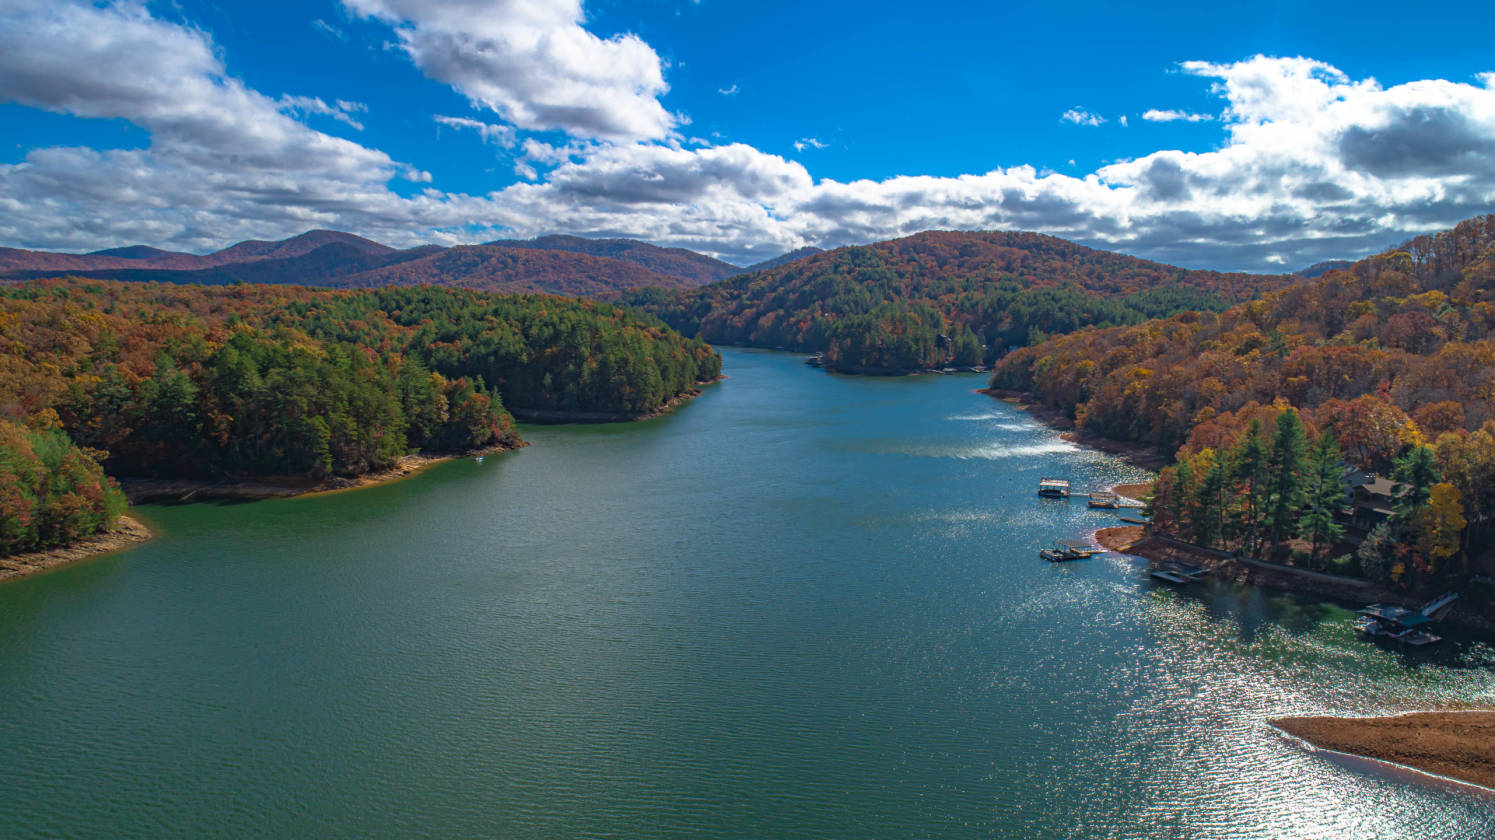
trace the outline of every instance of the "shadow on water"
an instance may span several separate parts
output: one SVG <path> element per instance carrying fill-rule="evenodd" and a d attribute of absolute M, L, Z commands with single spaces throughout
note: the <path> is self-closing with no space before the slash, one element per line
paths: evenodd
<path fill-rule="evenodd" d="M 1264 631 L 1278 630 L 1305 639 L 1341 623 L 1350 633 L 1355 613 L 1363 604 L 1212 579 L 1188 586 L 1178 586 L 1148 579 L 1144 586 L 1199 604 L 1210 623 L 1231 627 L 1236 640 L 1245 645 L 1254 644 Z M 1438 631 L 1445 639 L 1439 644 L 1423 647 L 1401 645 L 1392 640 L 1356 638 L 1358 642 L 1396 655 L 1401 664 L 1410 668 L 1435 667 L 1462 670 L 1495 670 L 1495 640 L 1445 626 Z"/>

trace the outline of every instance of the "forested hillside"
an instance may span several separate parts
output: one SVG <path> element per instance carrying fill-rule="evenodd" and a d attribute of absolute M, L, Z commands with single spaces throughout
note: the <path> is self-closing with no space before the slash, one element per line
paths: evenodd
<path fill-rule="evenodd" d="M 565 235 L 548 235 L 526 240 L 497 240 L 486 244 L 494 246 L 540 250 L 572 252 L 613 259 L 635 264 L 661 275 L 686 281 L 689 286 L 703 285 L 743 272 L 737 266 L 682 248 L 666 248 L 633 239 L 594 239 Z"/>
<path fill-rule="evenodd" d="M 330 280 L 327 285 L 362 288 L 427 284 L 505 293 L 542 293 L 581 297 L 598 297 L 637 287 L 694 288 L 697 283 L 679 277 L 657 273 L 634 263 L 611 258 L 567 251 L 485 245 L 441 248 L 416 259 L 395 261 Z"/>
<path fill-rule="evenodd" d="M 1134 324 L 1159 315 L 1198 309 L 1218 310 L 1261 291 L 1283 287 L 1294 278 L 1188 270 L 1085 247 L 1053 237 L 1027 233 L 928 232 L 901 239 L 821 253 L 762 272 L 740 276 L 693 291 L 640 290 L 623 294 L 622 301 L 656 314 L 681 331 L 717 343 L 823 351 L 828 368 L 858 372 L 896 372 L 942 366 L 983 364 L 1011 347 L 1031 344 L 1051 335 L 1096 326 Z"/>
<path fill-rule="evenodd" d="M 506 407 L 640 417 L 720 375 L 720 357 L 701 341 L 684 339 L 655 320 L 609 305 L 544 296 L 502 296 L 433 287 L 342 293 L 281 286 L 208 287 L 64 280 L 0 288 L 0 418 L 11 424 L 0 449 L 0 474 L 36 476 L 41 463 L 50 478 L 5 483 L 0 516 L 8 535 L 24 521 L 40 529 L 50 507 L 33 485 L 65 489 L 63 503 L 103 517 L 116 497 L 96 488 L 99 463 L 112 476 L 211 478 L 263 475 L 355 475 L 383 468 L 411 450 L 455 452 L 518 440 Z M 41 528 L 31 543 L 39 546 L 73 531 Z"/>
<path fill-rule="evenodd" d="M 1327 449 L 1320 462 L 1340 452 L 1359 468 L 1393 476 L 1400 482 L 1398 512 L 1374 543 L 1396 547 L 1400 559 L 1366 558 L 1387 576 L 1435 578 L 1457 552 L 1481 552 L 1490 543 L 1488 526 L 1495 511 L 1495 259 L 1495 216 L 1483 216 L 1308 282 L 1217 313 L 1188 313 L 1139 325 L 1063 336 L 1013 353 L 997 363 L 991 385 L 1023 392 L 1096 435 L 1148 443 L 1168 453 L 1179 450 L 1180 466 L 1165 473 L 1159 488 L 1158 521 L 1212 542 L 1237 545 L 1243 537 L 1240 505 L 1245 505 L 1252 552 L 1258 552 L 1258 503 L 1281 506 L 1281 517 L 1296 518 L 1303 509 L 1302 484 L 1316 468 L 1305 453 L 1312 444 Z M 1263 490 L 1255 467 L 1263 447 L 1276 458 L 1278 491 Z M 1345 493 L 1337 477 L 1330 492 Z"/>

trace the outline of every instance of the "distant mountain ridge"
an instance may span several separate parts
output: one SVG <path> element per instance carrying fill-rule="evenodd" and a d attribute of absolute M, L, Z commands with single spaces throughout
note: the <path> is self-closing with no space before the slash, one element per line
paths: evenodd
<path fill-rule="evenodd" d="M 1353 261 L 1345 260 L 1327 260 L 1309 266 L 1296 272 L 1296 276 L 1306 279 L 1314 279 L 1330 271 L 1344 269 L 1353 265 Z"/>
<path fill-rule="evenodd" d="M 741 273 L 745 270 L 714 258 L 682 248 L 668 248 L 633 239 L 589 239 L 575 236 L 555 234 L 527 240 L 496 240 L 485 244 L 494 246 L 552 251 L 565 251 L 615 259 L 635 264 L 654 272 L 691 281 L 696 285 L 702 285 Z"/>
<path fill-rule="evenodd" d="M 659 247 L 633 240 L 589 240 L 564 236 L 448 248 L 434 245 L 399 250 L 359 236 L 338 231 L 314 230 L 280 241 L 248 240 L 206 255 L 187 254 L 138 245 L 74 254 L 0 248 L 0 280 L 25 280 L 64 275 L 138 282 L 168 282 L 216 285 L 238 282 L 350 287 L 429 284 L 502 292 L 533 292 L 595 297 L 643 286 L 686 289 L 740 271 L 734 266 L 684 249 Z"/>
<path fill-rule="evenodd" d="M 739 273 L 752 273 L 777 267 L 824 252 L 824 249 L 813 246 L 806 246 L 770 259 L 753 264 L 741 269 Z"/>

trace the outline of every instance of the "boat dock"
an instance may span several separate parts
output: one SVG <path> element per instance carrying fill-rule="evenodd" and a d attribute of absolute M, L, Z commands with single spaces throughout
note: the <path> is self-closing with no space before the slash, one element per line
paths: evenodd
<path fill-rule="evenodd" d="M 1053 562 L 1060 562 L 1085 559 L 1105 551 L 1085 542 L 1069 540 L 1058 540 L 1053 548 L 1040 549 L 1039 554 L 1040 558 Z"/>
<path fill-rule="evenodd" d="M 1198 582 L 1208 575 L 1209 571 L 1201 567 L 1174 563 L 1160 564 L 1149 571 L 1150 577 L 1170 583 L 1183 585 Z"/>
<path fill-rule="evenodd" d="M 1071 495 L 1070 482 L 1064 479 L 1041 477 L 1038 488 L 1037 496 L 1047 498 L 1062 498 L 1066 499 Z"/>
<path fill-rule="evenodd" d="M 1355 629 L 1370 638 L 1384 638 L 1403 645 L 1424 646 L 1441 641 L 1442 637 L 1431 632 L 1429 628 L 1460 597 L 1455 593 L 1448 593 L 1429 602 L 1418 610 L 1398 605 L 1380 604 L 1371 604 L 1358 611 Z"/>
<path fill-rule="evenodd" d="M 1116 493 L 1109 491 L 1092 491 L 1089 495 L 1087 505 L 1092 508 L 1115 510 L 1120 507 L 1120 498 Z"/>

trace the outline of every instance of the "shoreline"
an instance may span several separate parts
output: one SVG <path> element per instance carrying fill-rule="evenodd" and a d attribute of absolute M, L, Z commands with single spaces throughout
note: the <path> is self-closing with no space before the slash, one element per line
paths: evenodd
<path fill-rule="evenodd" d="M 1364 579 L 1339 576 L 1292 566 L 1286 566 L 1205 549 L 1150 532 L 1143 526 L 1121 525 L 1096 530 L 1089 535 L 1106 550 L 1140 557 L 1152 563 L 1180 563 L 1208 568 L 1214 576 L 1228 581 L 1335 600 L 1365 603 L 1393 603 L 1415 608 L 1421 604 L 1414 596 L 1390 589 Z M 986 388 L 977 391 L 1021 409 L 1044 425 L 1062 432 L 1063 439 L 1117 456 L 1130 465 L 1155 472 L 1170 464 L 1157 450 L 1135 443 L 1123 442 L 1073 431 L 1073 423 L 1052 408 L 1031 402 L 1031 394 L 1008 389 Z M 1458 605 L 1442 620 L 1450 625 L 1483 634 L 1495 634 L 1495 618 L 1471 614 Z M 1113 492 L 1141 501 L 1130 493 L 1151 482 L 1113 485 Z"/>
<path fill-rule="evenodd" d="M 1437 779 L 1476 787 L 1487 793 L 1495 794 L 1495 711 L 1477 709 L 1417 711 L 1377 717 L 1289 716 L 1267 721 L 1275 728 L 1315 750 L 1383 763 Z"/>
<path fill-rule="evenodd" d="M 411 477 L 437 464 L 461 458 L 483 456 L 516 450 L 530 444 L 520 440 L 517 444 L 497 444 L 462 453 L 446 454 L 419 453 L 403 456 L 389 469 L 354 477 L 338 477 L 316 481 L 305 479 L 267 477 L 237 482 L 216 482 L 182 479 L 139 479 L 120 481 L 121 487 L 132 505 L 151 502 L 174 503 L 214 500 L 251 501 L 330 494 L 390 483 Z M 70 544 L 42 551 L 0 557 L 0 584 L 134 547 L 156 537 L 158 532 L 128 513 L 121 516 L 115 527 Z"/>
<path fill-rule="evenodd" d="M 79 562 L 134 547 L 155 537 L 157 533 L 142 521 L 128 514 L 123 514 L 110 529 L 67 545 L 39 551 L 0 557 L 0 584 L 47 572 Z"/>
<path fill-rule="evenodd" d="M 1106 550 L 1139 557 L 1154 564 L 1175 563 L 1208 569 L 1214 578 L 1227 582 L 1249 585 L 1349 604 L 1389 603 L 1416 608 L 1422 603 L 1415 597 L 1379 585 L 1369 580 L 1342 576 L 1236 556 L 1224 552 L 1206 549 L 1148 531 L 1144 526 L 1122 526 L 1098 529 L 1092 536 Z M 1487 617 L 1461 612 L 1457 607 L 1440 621 L 1446 625 L 1481 634 L 1495 633 L 1495 622 Z"/>
<path fill-rule="evenodd" d="M 1172 463 L 1171 459 L 1149 446 L 1137 442 L 1123 441 L 1087 433 L 1075 428 L 1074 422 L 1056 410 L 1032 401 L 1032 395 L 1025 392 L 987 387 L 976 391 L 992 398 L 1012 405 L 1025 412 L 1044 425 L 1061 433 L 1061 439 L 1117 456 L 1130 465 L 1156 473 Z"/>
<path fill-rule="evenodd" d="M 716 384 L 726 379 L 724 374 L 712 380 L 697 382 L 697 386 L 672 398 L 662 405 L 650 411 L 638 414 L 631 414 L 619 412 L 588 412 L 542 409 L 506 409 L 517 421 L 544 424 L 593 423 L 615 423 L 639 421 L 658 418 L 669 414 L 702 394 L 705 386 Z"/>
<path fill-rule="evenodd" d="M 484 456 L 511 451 L 530 445 L 523 441 L 511 444 L 500 443 L 464 452 L 447 454 L 419 453 L 402 456 L 388 469 L 350 477 L 334 477 L 318 480 L 295 477 L 262 477 L 240 481 L 209 481 L 197 479 L 122 479 L 120 484 L 131 504 L 156 502 L 181 503 L 203 500 L 219 500 L 226 499 L 250 501 L 327 494 L 389 483 L 413 476 L 437 464 L 462 458 Z"/>

